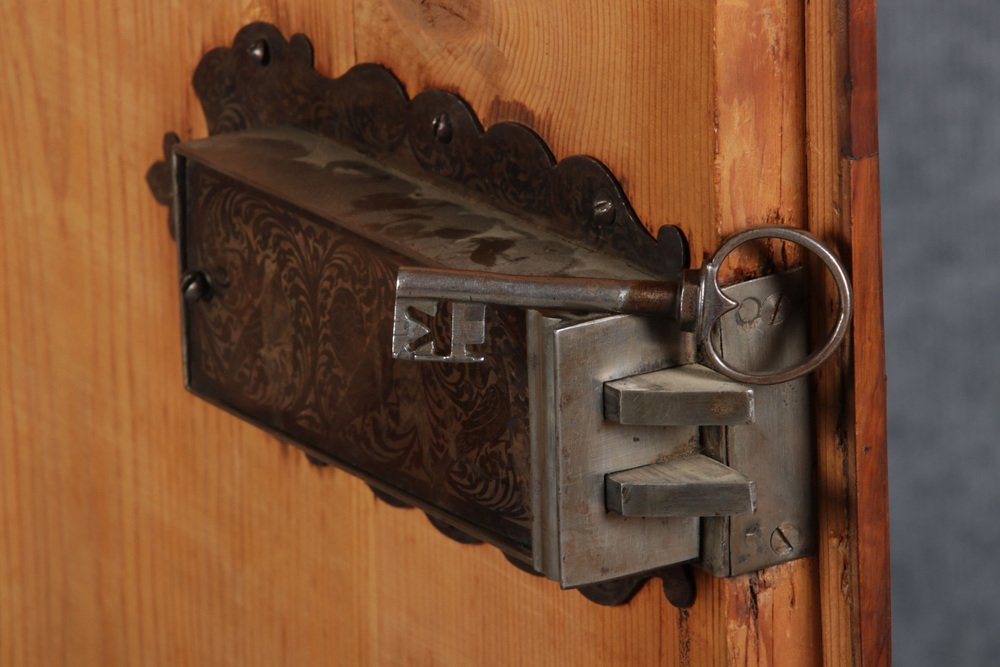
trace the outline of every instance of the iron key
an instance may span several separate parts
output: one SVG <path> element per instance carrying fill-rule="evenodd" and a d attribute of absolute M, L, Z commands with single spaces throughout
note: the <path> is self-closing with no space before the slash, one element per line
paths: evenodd
<path fill-rule="evenodd" d="M 393 354 L 394 358 L 424 361 L 479 362 L 484 358 L 469 351 L 468 347 L 485 341 L 485 305 L 586 312 L 665 316 L 677 320 L 683 330 L 694 331 L 709 363 L 718 371 L 737 381 L 758 384 L 785 382 L 810 372 L 820 365 L 837 348 L 846 333 L 851 313 L 851 293 L 846 271 L 834 254 L 816 238 L 804 231 L 783 227 L 760 227 L 743 231 L 729 238 L 700 270 L 684 272 L 679 282 L 589 278 L 507 275 L 486 272 L 416 268 L 400 268 L 397 279 L 393 332 Z M 735 248 L 749 241 L 763 238 L 783 239 L 802 246 L 819 256 L 833 276 L 839 292 L 840 308 L 838 319 L 825 345 L 791 368 L 768 373 L 751 373 L 730 367 L 713 346 L 711 333 L 721 316 L 736 307 L 737 303 L 725 295 L 717 280 L 719 266 Z M 415 344 L 429 336 L 430 328 L 413 317 L 411 309 L 433 317 L 440 302 L 452 303 L 450 354 L 440 354 L 434 342 L 429 341 L 415 348 Z"/>

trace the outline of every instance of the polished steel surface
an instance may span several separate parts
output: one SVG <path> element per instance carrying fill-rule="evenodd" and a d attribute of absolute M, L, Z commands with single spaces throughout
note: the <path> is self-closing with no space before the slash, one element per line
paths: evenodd
<path fill-rule="evenodd" d="M 396 287 L 396 299 L 417 298 L 439 301 L 485 303 L 533 308 L 593 312 L 664 315 L 677 319 L 676 287 L 673 283 L 648 280 L 621 280 L 601 278 L 582 278 L 559 276 L 530 276 L 497 274 L 488 272 L 414 268 L 402 268 L 398 273 Z"/>
<path fill-rule="evenodd" d="M 606 510 L 605 475 L 695 453 L 699 450 L 698 426 L 626 426 L 606 420 L 603 415 L 603 386 L 609 381 L 657 369 L 689 363 L 694 360 L 694 336 L 679 331 L 675 321 L 622 314 L 579 321 L 550 317 L 528 310 L 529 366 L 534 371 L 530 385 L 535 519 L 535 568 L 567 587 L 613 579 L 696 558 L 699 552 L 699 519 L 694 517 L 630 518 Z"/>
<path fill-rule="evenodd" d="M 646 425 L 727 425 L 749 423 L 754 419 L 754 389 L 733 381 L 710 369 L 698 364 L 684 366 L 651 372 L 606 383 L 604 389 L 604 418 L 621 424 Z"/>
<path fill-rule="evenodd" d="M 684 517 L 725 516 L 754 512 L 755 483 L 730 467 L 701 454 L 694 454 L 606 475 L 605 488 L 607 509 L 627 517 Z"/>

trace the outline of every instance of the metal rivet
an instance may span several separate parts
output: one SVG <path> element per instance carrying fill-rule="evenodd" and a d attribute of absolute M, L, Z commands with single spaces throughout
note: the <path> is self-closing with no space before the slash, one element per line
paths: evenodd
<path fill-rule="evenodd" d="M 799 534 L 797 529 L 794 525 L 787 523 L 783 523 L 772 532 L 770 543 L 772 550 L 778 555 L 782 556 L 790 554 L 798 547 L 799 541 Z"/>
<path fill-rule="evenodd" d="M 605 198 L 599 198 L 593 202 L 593 218 L 594 222 L 601 226 L 607 226 L 614 222 L 616 215 L 616 208 L 613 202 Z"/>
<path fill-rule="evenodd" d="M 735 316 L 738 323 L 742 325 L 747 325 L 755 323 L 761 316 L 761 305 L 760 301 L 753 297 L 749 297 L 743 300 L 736 312 Z"/>
<path fill-rule="evenodd" d="M 183 297 L 186 301 L 193 302 L 199 301 L 205 298 L 211 289 L 207 277 L 201 272 L 190 272 L 183 277 L 181 287 Z"/>
<path fill-rule="evenodd" d="M 432 124 L 434 135 L 438 142 L 443 143 L 447 143 L 451 141 L 453 134 L 452 124 L 447 114 L 442 113 L 434 117 Z"/>
<path fill-rule="evenodd" d="M 268 43 L 264 40 L 258 40 L 249 47 L 249 52 L 252 58 L 262 66 L 266 66 L 269 62 L 270 57 Z"/>

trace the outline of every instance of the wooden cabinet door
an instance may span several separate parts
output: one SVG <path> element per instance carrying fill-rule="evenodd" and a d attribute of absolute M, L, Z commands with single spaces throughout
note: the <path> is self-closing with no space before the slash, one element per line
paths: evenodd
<path fill-rule="evenodd" d="M 1 5 L 3 78 L 0 99 L 0 613 L 0 665 L 600 664 L 879 665 L 889 663 L 889 611 L 873 0 L 672 0 L 665 2 L 582 0 L 253 0 L 238 2 L 154 2 L 150 0 L 5 0 Z M 336 76 L 358 61 L 385 63 L 413 93 L 432 86 L 459 92 L 488 124 L 513 119 L 539 131 L 559 157 L 580 153 L 598 156 L 619 176 L 639 216 L 651 228 L 676 223 L 688 234 L 695 266 L 728 232 L 766 223 L 808 227 L 836 247 L 852 268 L 857 301 L 852 340 L 814 378 L 820 540 L 816 556 L 725 581 L 698 574 L 695 606 L 679 611 L 651 583 L 625 607 L 602 607 L 511 567 L 495 549 L 456 544 L 436 532 L 421 514 L 377 504 L 367 486 L 335 469 L 314 467 L 295 451 L 182 390 L 175 247 L 143 177 L 170 128 L 189 138 L 207 134 L 189 79 L 200 57 L 255 19 L 312 37 L 319 71 Z M 749 257 L 732 270 L 732 278 L 759 268 Z M 816 307 L 817 331 L 831 314 Z"/>

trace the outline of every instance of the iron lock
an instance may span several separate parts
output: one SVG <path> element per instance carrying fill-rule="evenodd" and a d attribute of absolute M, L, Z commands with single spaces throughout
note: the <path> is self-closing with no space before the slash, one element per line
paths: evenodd
<path fill-rule="evenodd" d="M 501 122 L 485 132 L 471 110 L 453 94 L 431 90 L 410 99 L 388 69 L 361 64 L 337 79 L 324 79 L 308 66 L 301 41 L 286 41 L 271 27 L 256 23 L 240 32 L 232 49 L 210 51 L 195 76 L 212 137 L 168 146 L 170 159 L 149 172 L 158 198 L 171 204 L 180 268 L 185 383 L 190 391 L 302 448 L 312 460 L 336 465 L 358 476 L 391 504 L 418 507 L 453 538 L 491 543 L 522 568 L 581 589 L 641 579 L 666 567 L 695 562 L 719 577 L 747 572 L 808 554 L 816 543 L 808 385 L 804 377 L 843 339 L 850 315 L 850 291 L 845 271 L 823 244 L 795 229 L 753 230 L 728 242 L 700 273 L 687 272 L 687 247 L 680 229 L 667 225 L 654 238 L 642 227 L 613 174 L 594 158 L 575 156 L 556 162 L 542 140 L 525 127 Z M 719 289 L 714 272 L 733 246 L 766 235 L 806 244 L 832 269 L 843 311 L 826 346 L 807 357 L 803 270 L 792 270 Z M 766 385 L 761 374 L 777 369 L 779 383 Z M 269 57 L 264 65 L 253 54 L 262 41 Z"/>

